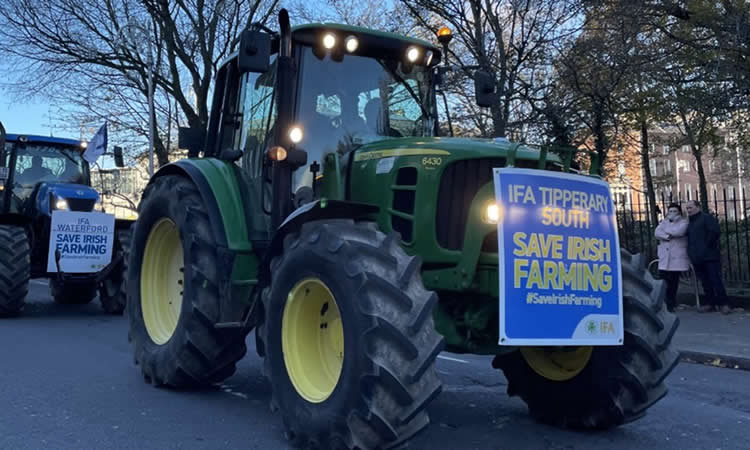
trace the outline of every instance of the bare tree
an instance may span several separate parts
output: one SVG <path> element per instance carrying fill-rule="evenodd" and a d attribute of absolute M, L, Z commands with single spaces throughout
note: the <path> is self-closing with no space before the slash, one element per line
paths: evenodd
<path fill-rule="evenodd" d="M 71 129 L 104 117 L 124 130 L 143 135 L 147 134 L 148 113 L 143 114 L 149 70 L 147 52 L 153 51 L 153 77 L 158 105 L 155 115 L 158 133 L 154 149 L 160 166 L 168 162 L 167 136 L 171 137 L 172 119 L 180 118 L 192 127 L 204 128 L 208 120 L 208 103 L 213 75 L 221 61 L 235 49 L 238 33 L 251 21 L 265 22 L 276 8 L 278 0 L 47 0 L 4 0 L 0 5 L 0 50 L 15 74 L 14 92 L 21 98 L 28 92 L 52 96 L 67 114 Z M 135 39 L 146 45 L 137 46 L 127 38 L 134 29 L 147 30 Z"/>
<path fill-rule="evenodd" d="M 521 125 L 527 122 L 531 110 L 521 95 L 525 88 L 523 80 L 531 80 L 537 67 L 548 62 L 554 44 L 571 38 L 578 32 L 580 24 L 575 21 L 580 11 L 579 2 L 570 0 L 559 1 L 545 0 L 450 0 L 443 1 L 426 0 L 401 0 L 421 26 L 434 35 L 442 24 L 450 25 L 456 37 L 450 52 L 451 62 L 458 65 L 464 77 L 463 83 L 453 79 L 452 85 L 456 87 L 452 93 L 459 102 L 483 135 L 504 136 L 519 129 Z M 474 66 L 494 76 L 496 91 L 494 104 L 485 112 L 473 105 L 469 80 Z"/>

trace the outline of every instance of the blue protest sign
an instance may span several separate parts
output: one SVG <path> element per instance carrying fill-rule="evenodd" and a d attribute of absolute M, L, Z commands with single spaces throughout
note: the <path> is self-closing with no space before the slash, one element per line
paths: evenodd
<path fill-rule="evenodd" d="M 595 178 L 573 174 L 529 169 L 495 168 L 494 172 L 495 196 L 500 210 L 498 228 L 500 345 L 621 345 L 623 341 L 622 287 L 619 243 L 614 206 L 608 184 Z"/>

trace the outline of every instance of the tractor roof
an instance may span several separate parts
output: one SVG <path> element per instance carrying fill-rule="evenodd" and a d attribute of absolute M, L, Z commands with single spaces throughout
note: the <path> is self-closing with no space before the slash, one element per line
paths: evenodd
<path fill-rule="evenodd" d="M 292 27 L 292 31 L 293 35 L 299 31 L 311 30 L 316 31 L 325 31 L 330 30 L 371 35 L 369 36 L 391 39 L 395 39 L 428 48 L 433 51 L 440 51 L 436 45 L 427 41 L 399 34 L 386 32 L 374 29 L 336 23 L 311 23 Z"/>
<path fill-rule="evenodd" d="M 35 135 L 29 135 L 7 134 L 6 139 L 7 142 L 16 142 L 19 136 L 23 136 L 27 138 L 28 143 L 34 143 L 71 146 L 75 146 L 77 147 L 81 145 L 81 141 L 72 139 L 54 137 Z"/>

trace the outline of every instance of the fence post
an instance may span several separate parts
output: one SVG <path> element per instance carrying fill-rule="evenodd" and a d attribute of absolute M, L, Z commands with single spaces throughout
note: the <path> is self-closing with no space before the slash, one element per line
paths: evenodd
<path fill-rule="evenodd" d="M 737 199 L 736 190 L 733 189 L 733 198 L 732 200 L 734 213 L 735 227 L 735 239 L 736 243 L 737 263 L 738 270 L 737 271 L 737 281 L 741 281 L 743 277 L 742 270 L 742 261 L 740 248 L 741 244 L 740 239 L 741 233 L 739 228 L 740 226 L 740 218 L 737 212 Z"/>
<path fill-rule="evenodd" d="M 729 235 L 728 212 L 727 203 L 726 188 L 722 188 L 723 198 L 723 203 L 725 223 L 725 237 L 727 252 L 727 256 L 729 279 L 733 279 L 734 275 L 731 259 L 731 252 L 730 248 Z M 717 213 L 718 216 L 718 210 Z"/>
<path fill-rule="evenodd" d="M 650 220 L 650 214 L 649 197 L 647 194 L 645 197 L 645 212 L 647 233 L 647 237 L 648 259 L 650 261 L 655 258 L 652 252 L 652 243 L 653 239 L 652 235 L 653 231 L 652 226 Z M 639 204 L 639 211 L 643 211 L 643 204 Z"/>
<path fill-rule="evenodd" d="M 747 270 L 744 271 L 747 276 L 747 280 L 750 280 L 750 225 L 748 222 L 748 216 L 747 197 L 743 186 L 742 206 L 744 222 L 745 240 L 746 248 L 745 246 L 747 261 Z"/>

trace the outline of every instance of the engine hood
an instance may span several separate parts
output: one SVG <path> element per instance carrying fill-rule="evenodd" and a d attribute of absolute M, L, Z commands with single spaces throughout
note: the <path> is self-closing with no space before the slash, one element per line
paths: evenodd
<path fill-rule="evenodd" d="M 506 157 L 509 151 L 518 144 L 502 140 L 476 138 L 429 137 L 425 138 L 405 138 L 389 139 L 373 142 L 363 145 L 356 150 L 355 161 L 361 161 L 396 156 L 413 156 L 420 155 L 449 156 L 453 159 L 472 158 L 501 158 Z M 516 159 L 532 160 L 537 161 L 540 157 L 541 152 L 537 149 L 520 144 L 516 153 Z M 560 158 L 553 154 L 548 154 L 546 159 L 550 162 L 561 162 Z"/>
<path fill-rule="evenodd" d="M 39 200 L 38 211 L 51 211 L 51 196 L 67 200 L 71 207 L 75 201 L 76 210 L 91 210 L 96 202 L 99 198 L 98 192 L 89 186 L 77 184 L 61 183 L 43 183 L 40 187 L 37 197 Z"/>

